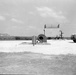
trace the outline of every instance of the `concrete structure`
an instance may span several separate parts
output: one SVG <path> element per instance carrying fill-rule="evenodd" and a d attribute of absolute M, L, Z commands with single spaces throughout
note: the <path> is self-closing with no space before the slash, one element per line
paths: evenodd
<path fill-rule="evenodd" d="M 37 39 L 36 36 L 33 36 L 32 38 L 32 42 L 33 46 L 37 43 Z"/>
<path fill-rule="evenodd" d="M 47 42 L 47 38 L 44 34 L 40 34 L 38 37 L 38 40 L 40 43 Z"/>

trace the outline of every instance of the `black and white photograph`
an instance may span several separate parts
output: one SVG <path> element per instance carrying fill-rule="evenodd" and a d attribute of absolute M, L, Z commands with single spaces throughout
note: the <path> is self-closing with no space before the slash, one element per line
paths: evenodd
<path fill-rule="evenodd" d="M 0 0 L 0 75 L 40 75 L 76 75 L 76 0 Z"/>

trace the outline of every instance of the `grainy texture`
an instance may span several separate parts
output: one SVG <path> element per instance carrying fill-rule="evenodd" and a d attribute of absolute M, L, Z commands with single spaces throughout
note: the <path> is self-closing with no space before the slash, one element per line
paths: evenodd
<path fill-rule="evenodd" d="M 67 55 L 47 55 L 35 53 L 27 52 L 12 53 L 2 53 L 1 51 L 0 56 L 0 73 L 3 74 L 19 74 L 34 75 L 76 75 L 76 56 L 74 55 L 69 54 Z"/>

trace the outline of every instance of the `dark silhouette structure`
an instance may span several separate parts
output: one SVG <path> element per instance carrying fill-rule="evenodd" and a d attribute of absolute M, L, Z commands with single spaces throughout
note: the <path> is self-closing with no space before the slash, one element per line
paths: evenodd
<path fill-rule="evenodd" d="M 63 39 L 63 35 L 64 33 L 63 34 L 62 30 L 60 30 L 60 38 Z"/>
<path fill-rule="evenodd" d="M 76 44 L 76 35 L 75 34 L 71 36 L 71 38 Z"/>
<path fill-rule="evenodd" d="M 47 42 L 47 37 L 43 34 L 38 35 L 38 38 L 37 38 L 40 43 Z"/>

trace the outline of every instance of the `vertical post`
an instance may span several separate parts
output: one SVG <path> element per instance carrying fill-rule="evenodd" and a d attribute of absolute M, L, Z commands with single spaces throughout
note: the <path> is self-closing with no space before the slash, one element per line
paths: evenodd
<path fill-rule="evenodd" d="M 44 36 L 45 34 L 46 23 L 44 26 Z"/>
<path fill-rule="evenodd" d="M 36 43 L 36 36 L 33 36 L 32 39 L 32 41 L 33 47 Z"/>
<path fill-rule="evenodd" d="M 60 33 L 61 40 L 63 37 L 63 33 L 60 29 L 61 35 Z"/>
<path fill-rule="evenodd" d="M 44 29 L 44 36 L 45 34 L 45 27 Z"/>

